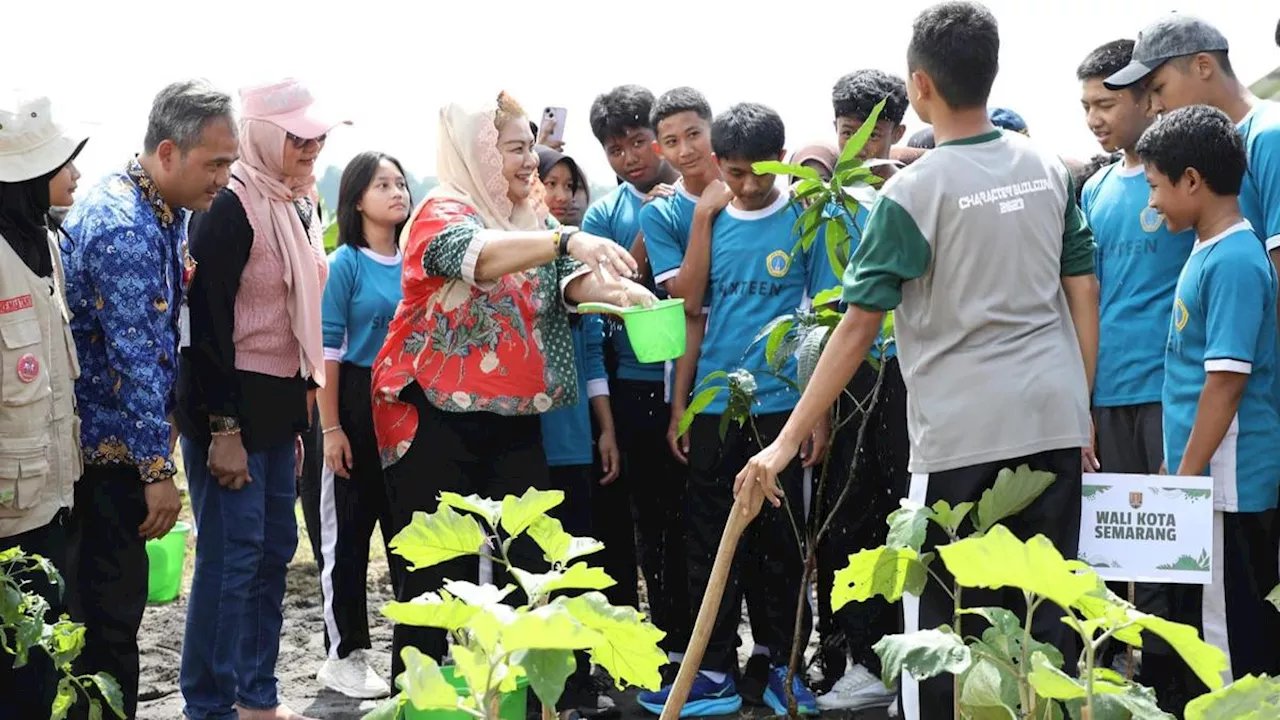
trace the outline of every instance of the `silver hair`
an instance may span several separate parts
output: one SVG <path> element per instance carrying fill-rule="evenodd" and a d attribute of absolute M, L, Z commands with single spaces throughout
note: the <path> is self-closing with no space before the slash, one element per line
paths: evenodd
<path fill-rule="evenodd" d="M 221 118 L 226 119 L 234 129 L 232 98 L 228 94 L 217 90 L 204 80 L 190 80 L 172 83 L 161 90 L 155 97 L 149 116 L 144 143 L 144 152 L 153 153 L 163 140 L 172 140 L 183 153 L 200 144 L 202 132 L 209 121 Z"/>

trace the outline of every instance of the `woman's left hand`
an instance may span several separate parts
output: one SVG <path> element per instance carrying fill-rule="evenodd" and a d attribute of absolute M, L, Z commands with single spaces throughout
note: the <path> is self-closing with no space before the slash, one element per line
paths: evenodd
<path fill-rule="evenodd" d="M 612 303 L 622 307 L 629 307 L 634 306 L 649 307 L 657 302 L 657 298 L 652 292 L 642 285 L 627 279 L 619 279 L 606 284 L 612 299 Z"/>
<path fill-rule="evenodd" d="M 566 248 L 570 256 L 590 267 L 602 281 L 612 282 L 620 278 L 626 278 L 635 276 L 637 269 L 636 261 L 625 249 L 611 240 L 593 235 L 582 230 L 570 235 Z"/>

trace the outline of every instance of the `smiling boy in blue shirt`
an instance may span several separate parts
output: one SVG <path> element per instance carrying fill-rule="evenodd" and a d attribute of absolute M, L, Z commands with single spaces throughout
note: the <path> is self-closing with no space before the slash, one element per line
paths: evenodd
<path fill-rule="evenodd" d="M 1280 412 L 1277 408 L 1276 274 L 1249 221 L 1243 219 L 1237 199 L 1247 167 L 1243 138 L 1227 115 L 1209 106 L 1195 105 L 1173 111 L 1146 131 L 1136 146 L 1150 186 L 1150 202 L 1173 230 L 1194 229 L 1197 240 L 1178 281 L 1169 328 L 1162 399 L 1165 455 L 1169 469 L 1178 475 L 1213 477 L 1214 487 L 1212 585 L 1181 586 L 1172 619 L 1200 628 L 1206 641 L 1227 652 L 1230 664 L 1224 679 L 1228 682 L 1245 674 L 1280 673 L 1280 618 L 1263 598 L 1280 580 L 1276 539 L 1277 495 L 1280 485 Z M 1204 691 L 1196 679 L 1188 679 L 1188 688 Z"/>
<path fill-rule="evenodd" d="M 706 590 L 721 535 L 733 503 L 733 477 L 746 458 L 777 435 L 799 396 L 790 385 L 769 372 L 763 344 L 752 342 L 762 325 L 805 304 L 811 292 L 811 265 L 817 252 L 792 253 L 796 240 L 792 229 L 799 214 L 771 174 L 756 175 L 752 163 L 784 157 L 785 129 L 777 113 L 762 105 L 746 103 L 733 106 L 714 120 L 711 142 L 724 180 L 733 197 L 714 221 L 709 247 L 707 281 L 709 316 L 697 363 L 698 385 L 715 372 L 752 371 L 756 384 L 748 426 L 731 425 L 722 439 L 719 430 L 728 399 L 725 391 L 697 414 L 689 431 L 688 536 L 691 601 L 699 604 Z M 735 559 L 701 668 L 683 710 L 688 717 L 733 713 L 742 705 L 732 676 L 737 662 L 735 647 L 740 608 L 736 601 L 746 565 L 752 566 L 770 592 L 762 601 L 763 621 L 772 637 L 791 637 L 795 616 L 795 590 L 801 585 L 802 563 L 790 522 L 802 527 L 800 463 L 794 462 L 781 478 L 791 498 L 791 522 L 779 511 L 764 512 L 749 530 Z M 785 679 L 790 647 L 770 645 L 770 669 L 763 701 L 776 712 L 785 713 Z M 802 714 L 817 713 L 814 697 L 798 675 L 792 684 Z M 660 691 L 640 694 L 640 705 L 659 714 L 670 690 L 669 684 Z M 795 361 L 791 357 L 780 372 L 795 381 Z"/>

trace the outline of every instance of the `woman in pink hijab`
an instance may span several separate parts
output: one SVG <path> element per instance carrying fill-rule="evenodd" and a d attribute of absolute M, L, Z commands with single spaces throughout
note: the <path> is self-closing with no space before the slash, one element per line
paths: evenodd
<path fill-rule="evenodd" d="M 231 184 L 217 195 L 208 213 L 192 218 L 190 251 L 196 264 L 189 295 L 189 324 L 180 372 L 177 415 L 198 538 L 180 676 L 188 719 L 298 720 L 302 717 L 280 704 L 275 674 L 288 563 L 296 550 L 297 529 L 294 511 L 298 437 L 309 425 L 312 389 L 325 383 L 320 304 L 327 268 L 321 242 L 314 172 L 316 159 L 335 123 L 316 118 L 308 90 L 295 80 L 242 90 L 243 116 L 239 126 L 240 160 L 233 165 Z"/>

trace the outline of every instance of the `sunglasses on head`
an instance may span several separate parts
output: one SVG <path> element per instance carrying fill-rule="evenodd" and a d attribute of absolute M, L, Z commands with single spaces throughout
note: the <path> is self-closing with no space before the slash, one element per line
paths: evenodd
<path fill-rule="evenodd" d="M 325 142 L 327 135 L 321 135 L 315 138 L 301 138 L 291 133 L 287 133 L 287 140 L 297 149 L 303 149 L 310 143 L 322 144 Z"/>

